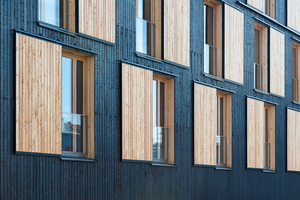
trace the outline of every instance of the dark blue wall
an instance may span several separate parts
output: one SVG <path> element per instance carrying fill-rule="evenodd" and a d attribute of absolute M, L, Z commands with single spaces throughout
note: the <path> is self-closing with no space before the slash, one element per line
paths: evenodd
<path fill-rule="evenodd" d="M 116 0 L 116 46 L 111 46 L 85 38 L 71 36 L 42 27 L 37 24 L 38 15 L 37 0 L 0 0 L 0 101 L 0 199 L 298 199 L 300 195 L 300 174 L 287 172 L 286 106 L 300 108 L 292 102 L 292 36 L 300 39 L 300 35 L 296 35 L 273 22 L 269 19 L 245 7 L 233 0 L 226 1 L 243 10 L 245 15 L 244 66 L 244 85 L 240 86 L 230 83 L 217 81 L 203 76 L 203 0 L 191 0 L 190 11 L 190 69 L 185 69 L 169 64 L 156 62 L 137 57 L 135 53 L 135 0 Z M 95 59 L 95 150 L 98 159 L 97 163 L 62 161 L 58 158 L 41 156 L 16 155 L 14 151 L 15 147 L 15 52 L 14 29 L 23 29 L 27 32 L 39 35 L 43 33 L 45 37 L 73 45 L 99 52 Z M 175 81 L 175 152 L 176 168 L 164 167 L 155 167 L 148 164 L 121 162 L 121 67 L 120 60 L 124 59 L 157 69 L 175 73 L 180 76 Z M 233 171 L 216 170 L 212 168 L 193 167 L 193 83 L 195 79 L 236 91 L 233 97 L 233 131 L 232 144 Z M 254 16 L 285 32 L 286 51 L 285 60 L 286 95 L 284 99 L 255 92 L 253 89 L 254 77 L 253 65 L 254 61 Z M 260 170 L 252 170 L 246 169 L 246 95 L 250 95 L 275 102 L 279 104 L 276 108 L 276 173 L 264 173 Z M 286 26 L 286 0 L 276 0 L 276 20 Z"/>

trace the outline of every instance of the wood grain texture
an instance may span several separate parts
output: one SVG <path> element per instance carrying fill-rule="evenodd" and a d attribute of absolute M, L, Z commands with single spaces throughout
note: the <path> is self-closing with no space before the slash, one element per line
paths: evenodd
<path fill-rule="evenodd" d="M 88 35 L 110 42 L 115 43 L 115 0 L 110 0 L 102 1 L 96 0 L 79 0 L 79 32 Z"/>
<path fill-rule="evenodd" d="M 17 41 L 16 46 L 16 117 L 16 151 L 55 154 L 61 154 L 61 132 L 61 87 L 62 83 L 61 78 L 61 64 L 62 50 L 61 46 L 19 34 L 16 34 Z"/>
<path fill-rule="evenodd" d="M 300 126 L 300 112 L 295 111 L 293 110 L 287 109 L 287 170 L 290 171 L 300 171 L 300 136 L 299 132 Z"/>
<path fill-rule="evenodd" d="M 197 84 L 194 84 L 194 163 L 204 165 L 216 165 L 216 123 L 216 97 L 217 93 L 216 89 Z"/>
<path fill-rule="evenodd" d="M 179 1 L 175 0 L 165 0 L 164 3 L 164 59 L 176 63 L 186 66 L 189 66 L 189 62 L 190 52 L 189 48 L 190 46 L 190 0 L 183 0 Z"/>
<path fill-rule="evenodd" d="M 285 94 L 285 38 L 284 34 L 272 28 L 270 28 L 270 93 L 272 93 L 280 96 L 284 96 Z"/>
<path fill-rule="evenodd" d="M 247 0 L 247 4 L 248 4 L 263 12 L 265 12 L 265 0 Z"/>
<path fill-rule="evenodd" d="M 225 42 L 225 78 L 239 83 L 243 84 L 244 52 L 244 14 L 241 12 L 226 4 L 225 5 Z"/>
<path fill-rule="evenodd" d="M 248 98 L 247 99 L 247 167 L 250 168 L 263 168 L 264 166 L 264 112 L 264 103 L 260 101 Z"/>
<path fill-rule="evenodd" d="M 141 160 L 152 161 L 153 157 L 152 148 L 153 137 L 152 139 L 153 131 L 153 109 L 152 111 L 153 102 L 152 95 L 153 91 L 152 86 L 153 76 L 153 72 L 148 70 L 143 69 L 125 64 L 122 64 L 122 159 L 137 160 Z"/>
<path fill-rule="evenodd" d="M 287 0 L 287 25 L 297 31 L 300 32 L 300 24 L 298 18 L 300 11 L 300 1 L 296 0 Z"/>

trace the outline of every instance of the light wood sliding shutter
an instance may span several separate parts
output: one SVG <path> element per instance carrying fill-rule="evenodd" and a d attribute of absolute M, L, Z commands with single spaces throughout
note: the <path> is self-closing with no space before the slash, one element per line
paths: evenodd
<path fill-rule="evenodd" d="M 265 12 L 265 0 L 247 0 L 247 4 L 248 4 L 263 12 Z"/>
<path fill-rule="evenodd" d="M 190 32 L 189 33 L 190 27 L 189 28 L 190 20 L 190 0 L 164 0 L 164 59 L 173 62 L 186 66 L 189 66 L 189 62 Z"/>
<path fill-rule="evenodd" d="M 285 40 L 284 34 L 272 28 L 270 28 L 270 93 L 272 93 L 280 96 L 284 96 L 285 94 L 285 43 L 284 38 Z"/>
<path fill-rule="evenodd" d="M 299 21 L 300 11 L 300 1 L 298 0 L 287 0 L 287 22 L 288 26 L 294 29 L 299 32 L 300 32 L 300 25 Z"/>
<path fill-rule="evenodd" d="M 216 103 L 217 93 L 216 89 L 197 84 L 194 84 L 194 144 L 194 163 L 204 165 L 216 165 L 216 136 L 217 132 L 216 127 L 216 108 L 217 104 Z"/>
<path fill-rule="evenodd" d="M 59 45 L 19 34 L 16 34 L 16 151 L 53 154 L 61 154 L 62 127 L 61 120 L 62 103 L 61 102 L 61 86 L 62 88 L 61 73 L 62 47 Z"/>
<path fill-rule="evenodd" d="M 288 119 L 287 126 L 287 170 L 290 171 L 300 171 L 300 136 L 299 132 L 300 128 L 300 112 L 295 111 L 287 109 L 287 121 Z"/>
<path fill-rule="evenodd" d="M 263 168 L 264 166 L 264 147 L 263 149 L 264 141 L 264 102 L 263 102 L 249 98 L 247 100 L 247 167 L 250 168 Z"/>
<path fill-rule="evenodd" d="M 115 43 L 115 0 L 79 0 L 79 32 L 88 35 L 110 42 Z"/>
<path fill-rule="evenodd" d="M 226 4 L 225 5 L 225 42 L 225 78 L 233 81 L 239 83 L 243 84 L 243 77 L 244 55 L 244 14 L 241 12 Z"/>
<path fill-rule="evenodd" d="M 151 71 L 136 67 L 125 64 L 122 64 L 122 159 L 135 160 L 141 160 L 152 161 L 153 153 L 152 154 L 153 116 L 153 102 L 152 98 L 153 88 L 153 72 Z"/>

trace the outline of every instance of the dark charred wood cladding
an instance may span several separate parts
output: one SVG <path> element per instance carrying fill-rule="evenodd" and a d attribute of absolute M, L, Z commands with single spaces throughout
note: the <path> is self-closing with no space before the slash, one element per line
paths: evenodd
<path fill-rule="evenodd" d="M 203 20 L 204 5 L 203 0 L 190 0 L 189 53 L 189 70 L 179 67 L 171 63 L 157 62 L 136 56 L 135 34 L 136 26 L 136 13 L 135 0 L 115 0 L 115 46 L 109 45 L 78 35 L 76 37 L 38 25 L 38 0 L 0 0 L 0 106 L 0 199 L 136 199 L 297 199 L 300 195 L 299 185 L 300 177 L 298 173 L 287 173 L 287 106 L 300 110 L 300 105 L 292 103 L 292 37 L 300 40 L 299 35 L 278 24 L 286 25 L 286 0 L 276 0 L 276 22 L 259 13 L 252 10 L 234 0 L 224 1 L 244 11 L 244 73 L 242 86 L 225 81 L 223 82 L 203 76 L 204 35 L 203 30 Z M 15 127 L 16 91 L 15 76 L 16 72 L 15 37 L 14 29 L 23 30 L 29 33 L 59 42 L 63 47 L 84 53 L 95 52 L 95 99 L 95 158 L 98 158 L 97 162 L 77 162 L 62 160 L 57 157 L 15 154 L 16 131 Z M 174 78 L 175 111 L 174 116 L 174 151 L 176 167 L 159 167 L 143 163 L 121 162 L 122 120 L 121 59 L 164 72 L 169 72 L 179 76 Z M 194 167 L 194 84 L 192 80 L 197 81 L 236 92 L 232 97 L 232 171 L 217 170 L 212 167 Z M 285 69 L 285 77 L 284 98 L 268 95 L 254 91 L 254 16 L 278 29 L 282 30 L 285 35 Z M 247 169 L 247 100 L 246 95 L 267 101 L 277 103 L 276 110 L 276 173 L 264 173 L 260 170 L 253 170 Z M 241 1 L 246 4 L 246 0 Z"/>

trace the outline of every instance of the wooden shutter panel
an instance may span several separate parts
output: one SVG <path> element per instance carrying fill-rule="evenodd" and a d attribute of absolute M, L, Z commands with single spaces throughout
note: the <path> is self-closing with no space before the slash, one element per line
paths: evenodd
<path fill-rule="evenodd" d="M 277 95 L 282 96 L 286 95 L 285 94 L 285 43 L 284 38 L 285 40 L 284 34 L 277 31 L 272 28 L 270 28 L 270 92 Z"/>
<path fill-rule="evenodd" d="M 264 166 L 264 150 L 263 146 L 264 142 L 264 102 L 263 102 L 249 98 L 247 100 L 247 167 L 250 168 L 263 168 Z"/>
<path fill-rule="evenodd" d="M 287 0 L 287 20 L 288 26 L 294 29 L 299 32 L 300 32 L 300 24 L 298 20 L 300 11 L 300 1 L 298 0 Z"/>
<path fill-rule="evenodd" d="M 61 154 L 61 145 L 62 135 L 61 112 L 62 108 L 61 97 L 61 88 L 62 84 L 61 79 L 61 70 L 62 46 L 16 33 L 16 151 L 25 152 L 45 153 L 50 154 Z"/>
<path fill-rule="evenodd" d="M 151 71 L 136 67 L 125 64 L 122 64 L 122 159 L 135 160 L 141 160 L 152 161 L 153 153 L 152 155 L 153 125 L 153 109 L 152 111 L 153 103 L 152 97 L 153 89 L 152 91 L 153 79 L 153 72 Z"/>
<path fill-rule="evenodd" d="M 287 109 L 287 121 L 288 119 L 287 126 L 287 170 L 290 171 L 300 171 L 300 136 L 299 132 L 300 128 L 300 114 L 299 112 Z"/>
<path fill-rule="evenodd" d="M 189 66 L 189 55 L 190 35 L 189 31 L 190 17 L 190 0 L 164 0 L 164 59 L 173 62 L 186 66 Z"/>
<path fill-rule="evenodd" d="M 115 43 L 115 0 L 79 0 L 79 32 L 88 35 L 110 42 Z"/>
<path fill-rule="evenodd" d="M 247 4 L 248 4 L 263 12 L 265 12 L 265 0 L 247 0 Z"/>
<path fill-rule="evenodd" d="M 216 136 L 217 132 L 216 127 L 216 108 L 217 104 L 216 103 L 217 93 L 216 89 L 197 84 L 194 84 L 194 130 L 194 163 L 204 165 L 216 165 Z"/>
<path fill-rule="evenodd" d="M 233 81 L 239 83 L 243 84 L 244 52 L 244 14 L 236 9 L 226 4 L 225 5 L 225 61 L 225 78 Z"/>

